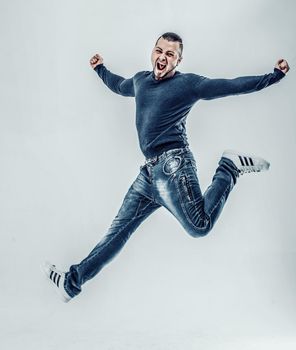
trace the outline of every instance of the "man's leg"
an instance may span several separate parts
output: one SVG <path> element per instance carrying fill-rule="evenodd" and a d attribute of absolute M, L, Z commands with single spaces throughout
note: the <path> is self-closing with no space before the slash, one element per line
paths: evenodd
<path fill-rule="evenodd" d="M 158 202 L 169 210 L 179 221 L 188 233 L 194 237 L 198 237 L 206 235 L 213 227 L 219 216 L 225 204 L 230 192 L 235 184 L 238 176 L 244 170 L 235 163 L 235 158 L 230 156 L 228 153 L 224 153 L 219 163 L 211 184 L 206 191 L 202 194 L 197 176 L 195 160 L 191 151 L 181 152 L 170 155 L 155 166 L 155 171 L 158 179 L 156 183 L 158 194 L 156 198 Z M 253 158 L 254 162 L 260 158 Z M 265 169 L 255 170 L 250 171 L 259 171 Z"/>
<path fill-rule="evenodd" d="M 269 169 L 270 163 L 259 157 L 246 155 L 233 151 L 225 151 L 222 156 L 215 174 L 212 183 L 204 193 L 205 213 L 210 217 L 210 223 L 211 221 L 210 229 L 212 228 L 219 216 L 231 190 L 236 182 L 237 177 L 246 173 L 265 171 Z"/>
<path fill-rule="evenodd" d="M 43 267 L 47 276 L 50 280 L 64 301 L 67 302 L 80 293 L 82 285 L 97 274 L 104 266 L 118 254 L 131 235 L 141 223 L 151 214 L 161 206 L 155 202 L 150 195 L 151 189 L 150 174 L 141 168 L 141 171 L 137 178 L 131 186 L 125 196 L 122 204 L 107 233 L 89 254 L 89 255 L 78 264 L 71 266 L 68 272 L 64 273 L 56 269 L 54 265 L 47 263 Z"/>
<path fill-rule="evenodd" d="M 65 288 L 68 294 L 73 297 L 80 293 L 82 284 L 95 276 L 103 267 L 106 264 L 118 254 L 131 235 L 141 223 L 144 220 L 160 206 L 138 192 L 131 185 L 124 199 L 120 209 L 113 221 L 106 235 L 95 247 L 86 258 L 76 265 L 71 266 L 65 277 Z"/>

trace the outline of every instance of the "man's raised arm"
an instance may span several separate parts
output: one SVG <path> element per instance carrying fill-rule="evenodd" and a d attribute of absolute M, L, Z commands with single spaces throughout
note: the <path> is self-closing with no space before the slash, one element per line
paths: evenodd
<path fill-rule="evenodd" d="M 243 94 L 258 91 L 277 82 L 284 77 L 289 70 L 289 66 L 286 60 L 282 59 L 279 59 L 276 64 L 273 71 L 275 72 L 259 76 L 250 76 L 240 77 L 232 79 L 212 79 L 201 76 L 195 87 L 195 92 L 198 98 L 208 100 L 231 95 Z"/>
<path fill-rule="evenodd" d="M 90 64 L 92 68 L 96 71 L 105 84 L 107 86 L 114 92 L 123 96 L 127 96 L 134 97 L 135 95 L 134 91 L 133 78 L 127 79 L 112 73 L 106 69 L 103 63 L 103 59 L 100 55 L 96 54 L 90 60 Z"/>

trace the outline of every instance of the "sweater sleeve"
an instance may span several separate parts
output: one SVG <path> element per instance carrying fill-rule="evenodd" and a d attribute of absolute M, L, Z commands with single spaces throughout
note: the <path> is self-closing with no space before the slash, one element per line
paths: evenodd
<path fill-rule="evenodd" d="M 234 95 L 244 94 L 253 92 L 258 91 L 271 85 L 277 82 L 286 75 L 280 70 L 274 67 L 274 71 L 275 72 L 259 76 L 250 76 L 240 77 L 232 79 L 212 79 L 204 77 L 199 76 L 199 78 L 194 86 L 194 92 L 198 99 L 203 99 L 207 100 Z"/>
<path fill-rule="evenodd" d="M 118 75 L 112 73 L 108 70 L 106 68 L 103 63 L 99 65 L 94 68 L 94 69 L 105 84 L 106 86 L 114 92 L 120 95 L 125 96 L 134 97 L 135 95 L 134 89 L 133 78 L 127 79 L 124 78 Z"/>

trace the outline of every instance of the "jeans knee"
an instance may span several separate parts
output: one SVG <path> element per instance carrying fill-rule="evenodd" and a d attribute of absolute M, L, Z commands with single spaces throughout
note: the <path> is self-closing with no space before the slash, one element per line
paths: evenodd
<path fill-rule="evenodd" d="M 210 221 L 208 220 L 206 220 L 203 224 L 191 226 L 188 230 L 187 228 L 187 232 L 191 237 L 196 238 L 203 237 L 207 235 L 212 230 L 212 226 Z"/>

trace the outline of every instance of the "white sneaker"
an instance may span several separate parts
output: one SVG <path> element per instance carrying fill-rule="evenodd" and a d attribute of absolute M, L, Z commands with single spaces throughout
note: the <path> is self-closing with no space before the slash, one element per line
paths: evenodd
<path fill-rule="evenodd" d="M 42 266 L 42 268 L 46 275 L 48 280 L 58 293 L 60 297 L 65 303 L 70 301 L 72 299 L 68 293 L 66 291 L 64 287 L 65 275 L 65 273 L 58 270 L 55 266 L 48 262 L 45 262 Z"/>
<path fill-rule="evenodd" d="M 252 156 L 240 153 L 235 151 L 228 150 L 223 153 L 222 157 L 224 157 L 230 159 L 235 165 L 238 169 L 240 173 L 241 174 L 253 172 L 267 171 L 271 164 L 262 158 L 254 156 Z"/>

